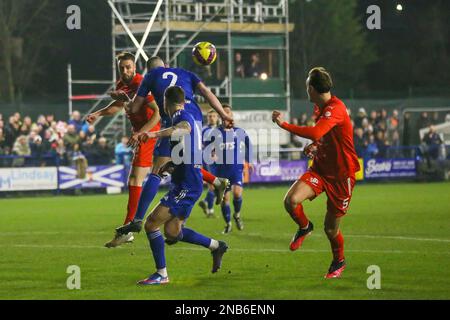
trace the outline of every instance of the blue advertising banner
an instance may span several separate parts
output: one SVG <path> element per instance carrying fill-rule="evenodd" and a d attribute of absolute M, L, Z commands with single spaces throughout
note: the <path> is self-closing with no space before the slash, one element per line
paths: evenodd
<path fill-rule="evenodd" d="M 267 163 L 259 163 L 255 165 L 254 172 L 249 176 L 250 183 L 257 182 L 274 182 L 293 181 L 297 180 L 300 176 L 306 172 L 308 165 L 307 160 L 298 160 L 294 161 L 284 160 L 280 160 Z"/>
<path fill-rule="evenodd" d="M 415 159 L 366 159 L 365 162 L 365 166 L 364 179 L 393 178 L 415 177 L 417 175 L 416 168 L 416 163 Z"/>
<path fill-rule="evenodd" d="M 123 165 L 113 165 L 111 166 L 89 166 L 86 173 L 86 177 L 83 179 L 78 179 L 76 169 L 72 167 L 59 167 L 58 175 L 59 177 L 59 189 L 99 188 L 116 187 L 124 188 L 126 181 L 126 172 Z"/>

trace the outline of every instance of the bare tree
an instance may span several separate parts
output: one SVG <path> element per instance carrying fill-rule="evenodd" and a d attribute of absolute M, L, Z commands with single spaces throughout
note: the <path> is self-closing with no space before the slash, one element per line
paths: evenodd
<path fill-rule="evenodd" d="M 51 28 L 55 26 L 58 22 L 58 17 L 55 18 L 55 2 L 48 0 L 33 1 L 27 0 L 0 0 L 0 67 L 3 71 L 6 84 L 4 93 L 7 101 L 14 103 L 21 99 L 24 91 L 30 84 L 34 76 L 43 66 L 37 62 L 41 54 L 44 47 L 52 44 L 52 40 L 49 36 Z"/>
<path fill-rule="evenodd" d="M 291 0 L 290 14 L 291 20 L 295 25 L 295 29 L 291 36 L 291 74 L 297 74 L 301 70 L 302 76 L 292 78 L 292 86 L 295 94 L 305 96 L 304 83 L 307 71 L 311 68 L 317 66 L 326 67 L 332 74 L 341 89 L 348 89 L 360 85 L 365 75 L 365 68 L 377 59 L 376 52 L 367 39 L 367 32 L 364 28 L 357 13 L 357 0 Z"/>

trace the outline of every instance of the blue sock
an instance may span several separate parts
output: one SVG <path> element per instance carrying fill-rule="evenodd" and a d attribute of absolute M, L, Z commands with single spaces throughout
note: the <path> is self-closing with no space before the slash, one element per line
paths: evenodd
<path fill-rule="evenodd" d="M 147 236 L 153 255 L 156 266 L 156 269 L 162 269 L 166 267 L 165 255 L 164 246 L 165 244 L 163 236 L 161 234 L 160 230 L 156 230 L 158 231 L 149 232 L 148 231 Z"/>
<path fill-rule="evenodd" d="M 214 204 L 214 200 L 215 196 L 214 191 L 208 190 L 208 192 L 206 196 L 205 200 L 207 203 L 208 209 L 212 209 Z"/>
<path fill-rule="evenodd" d="M 193 244 L 200 245 L 206 248 L 209 248 L 211 241 L 211 239 L 201 234 L 200 234 L 193 230 L 188 228 L 183 227 L 181 232 L 183 237 L 179 240 L 181 241 Z"/>
<path fill-rule="evenodd" d="M 234 198 L 233 200 L 234 212 L 236 213 L 240 213 L 241 208 L 243 199 L 241 198 L 243 197 L 238 197 L 240 198 Z"/>
<path fill-rule="evenodd" d="M 223 204 L 221 208 L 222 210 L 222 214 L 224 218 L 224 220 L 228 223 L 230 223 L 231 219 L 231 210 L 229 204 Z"/>
<path fill-rule="evenodd" d="M 136 213 L 134 220 L 143 220 L 148 209 L 150 205 L 157 193 L 160 185 L 161 179 L 158 175 L 154 174 L 150 174 L 147 180 L 143 186 Z"/>

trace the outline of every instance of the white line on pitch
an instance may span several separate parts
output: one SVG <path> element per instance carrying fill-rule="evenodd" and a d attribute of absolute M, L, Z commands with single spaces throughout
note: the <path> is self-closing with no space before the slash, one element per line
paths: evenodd
<path fill-rule="evenodd" d="M 106 250 L 107 248 L 101 246 L 81 245 L 51 245 L 45 244 L 41 245 L 19 244 L 14 244 L 8 245 L 2 244 L 0 247 L 9 248 L 34 248 L 57 249 L 101 249 Z M 417 251 L 389 250 L 371 250 L 349 249 L 346 252 L 363 253 L 378 253 L 389 254 L 389 253 L 400 254 L 450 254 L 450 251 L 435 251 L 431 252 Z M 250 252 L 263 253 L 267 252 L 278 253 L 287 253 L 291 252 L 287 249 L 263 248 L 258 249 L 254 248 L 230 248 L 231 251 L 240 252 Z M 208 249 L 192 247 L 170 247 L 169 250 L 182 251 L 206 251 Z M 316 253 L 329 252 L 329 250 L 321 249 L 301 249 L 301 252 L 312 253 Z M 129 250 L 148 250 L 148 248 L 140 247 L 135 247 Z M 112 249 L 108 249 L 112 251 L 115 249 L 126 249 L 128 248 L 124 246 Z"/>
<path fill-rule="evenodd" d="M 112 234 L 112 232 L 102 231 L 89 231 L 85 232 L 63 231 L 31 231 L 27 232 L 0 232 L 0 237 L 5 236 L 13 236 L 36 235 L 67 235 L 76 234 L 80 235 L 85 234 Z M 344 234 L 344 237 L 357 238 L 380 239 L 404 240 L 415 241 L 438 242 L 450 243 L 450 239 L 428 238 L 409 237 L 403 236 L 397 236 L 375 235 L 364 235 Z M 263 234 L 259 233 L 247 233 L 242 236 L 264 236 Z M 315 237 L 324 237 L 324 235 L 313 233 L 312 236 Z M 293 235 L 286 233 L 282 235 L 285 236 L 290 237 Z"/>
<path fill-rule="evenodd" d="M 345 237 L 354 238 L 359 238 L 378 239 L 382 239 L 403 240 L 418 241 L 439 242 L 450 243 L 450 239 L 428 238 L 407 237 L 403 236 L 395 236 L 373 235 L 361 235 L 345 234 L 344 232 L 344 239 Z M 253 236 L 264 236 L 263 234 L 257 233 L 249 233 L 246 235 Z M 325 235 L 314 233 L 310 236 L 317 237 L 325 237 Z M 285 233 L 281 235 L 288 237 L 292 237 L 292 234 Z"/>

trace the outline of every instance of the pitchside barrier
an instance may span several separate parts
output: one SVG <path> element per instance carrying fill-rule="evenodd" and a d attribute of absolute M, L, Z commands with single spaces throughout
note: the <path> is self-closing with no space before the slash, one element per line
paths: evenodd
<path fill-rule="evenodd" d="M 88 166 L 84 168 L 77 166 L 64 166 L 56 157 L 48 156 L 39 158 L 15 156 L 0 156 L 0 192 L 54 190 L 58 191 L 81 189 L 104 189 L 115 193 L 123 191 L 127 186 L 127 181 L 129 166 L 117 164 Z M 450 168 L 450 146 L 446 146 L 446 157 L 434 158 L 424 153 L 421 147 L 391 147 L 386 150 L 384 158 L 376 157 L 359 158 L 361 169 L 356 175 L 358 181 L 395 181 L 403 179 L 416 180 L 431 180 L 436 178 L 436 172 L 439 173 L 438 178 L 442 180 L 447 179 Z M 312 161 L 301 157 L 301 149 L 280 149 L 280 158 L 254 164 L 253 171 L 246 164 L 244 172 L 244 182 L 250 184 L 289 183 L 298 179 L 312 165 Z M 162 184 L 167 185 L 170 181 L 170 177 L 163 180 Z"/>

